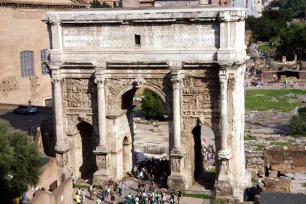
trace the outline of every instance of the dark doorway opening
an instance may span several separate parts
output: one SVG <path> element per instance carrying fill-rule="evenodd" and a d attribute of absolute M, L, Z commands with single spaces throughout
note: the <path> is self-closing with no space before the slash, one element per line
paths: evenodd
<path fill-rule="evenodd" d="M 211 138 L 209 139 L 208 134 L 211 134 L 212 130 L 208 127 L 204 125 L 203 126 L 199 125 L 198 125 L 193 129 L 192 133 L 194 138 L 194 176 L 196 185 L 199 184 L 205 188 L 205 189 L 210 190 L 214 189 L 214 183 L 216 175 L 215 171 L 213 170 L 207 170 L 204 163 L 208 161 L 204 159 L 204 147 L 205 145 L 207 151 L 208 144 L 204 144 L 203 141 L 205 137 L 205 141 L 206 140 L 215 140 Z M 210 137 L 214 137 L 214 135 L 210 135 Z M 211 153 L 210 156 L 212 155 Z"/>
<path fill-rule="evenodd" d="M 81 168 L 80 166 L 81 178 L 83 178 L 89 174 L 95 172 L 96 168 L 95 156 L 93 152 L 94 148 L 95 150 L 96 142 L 95 140 L 93 126 L 88 123 L 84 122 L 82 122 L 77 125 L 78 130 L 79 130 L 82 141 L 82 160 L 83 162 Z"/>

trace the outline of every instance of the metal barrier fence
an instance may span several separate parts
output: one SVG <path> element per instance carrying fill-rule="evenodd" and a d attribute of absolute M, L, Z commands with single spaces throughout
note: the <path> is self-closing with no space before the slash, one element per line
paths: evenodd
<path fill-rule="evenodd" d="M 162 155 L 160 154 L 168 153 L 167 149 L 164 147 L 148 145 L 144 147 L 143 148 L 143 152 L 146 153 L 153 154 L 157 154 Z"/>

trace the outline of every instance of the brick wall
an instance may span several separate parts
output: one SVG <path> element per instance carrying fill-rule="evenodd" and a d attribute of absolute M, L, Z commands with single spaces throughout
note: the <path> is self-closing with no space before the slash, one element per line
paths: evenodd
<path fill-rule="evenodd" d="M 281 147 L 277 146 L 279 147 L 275 147 L 268 149 L 270 150 L 265 151 L 264 158 L 265 162 L 265 166 L 269 166 L 270 167 L 272 172 L 278 172 L 278 171 L 283 174 L 288 173 L 301 173 L 306 172 L 306 147 Z"/>
<path fill-rule="evenodd" d="M 68 178 L 56 189 L 51 193 L 50 193 L 43 191 L 39 191 L 37 192 L 35 197 L 32 199 L 30 203 L 33 204 L 72 204 L 73 202 L 73 190 L 71 178 Z"/>
<path fill-rule="evenodd" d="M 251 170 L 251 174 L 252 178 L 256 179 L 259 177 L 264 177 L 265 173 L 264 159 L 264 155 L 263 151 L 253 151 L 251 152 L 247 151 L 245 152 L 246 164 L 246 168 Z"/>

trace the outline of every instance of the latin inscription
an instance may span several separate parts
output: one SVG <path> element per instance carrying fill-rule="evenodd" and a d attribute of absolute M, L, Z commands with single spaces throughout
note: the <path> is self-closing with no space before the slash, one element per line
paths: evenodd
<path fill-rule="evenodd" d="M 141 35 L 141 47 L 146 48 L 161 48 L 165 47 L 170 48 L 170 47 L 177 48 L 189 48 L 218 47 L 219 41 L 219 29 L 217 24 L 207 25 L 183 25 L 175 24 L 177 25 L 153 26 L 116 26 L 94 27 L 65 27 L 63 33 L 63 43 L 65 48 L 82 47 L 119 48 L 131 48 L 135 47 L 135 42 L 134 35 Z"/>

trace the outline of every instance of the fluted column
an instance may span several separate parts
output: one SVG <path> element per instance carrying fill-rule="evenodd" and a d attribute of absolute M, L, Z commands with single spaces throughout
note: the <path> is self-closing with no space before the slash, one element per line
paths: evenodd
<path fill-rule="evenodd" d="M 220 105 L 221 125 L 221 149 L 218 154 L 220 160 L 221 159 L 229 159 L 230 155 L 230 150 L 228 147 L 228 130 L 229 132 L 228 125 L 228 108 L 227 103 L 228 105 L 227 94 L 227 89 L 228 78 L 226 72 L 226 70 L 221 70 L 219 74 L 220 90 Z"/>
<path fill-rule="evenodd" d="M 97 148 L 97 151 L 105 151 L 109 149 L 107 145 L 106 134 L 106 112 L 105 93 L 105 79 L 103 78 L 96 78 L 95 82 L 97 83 L 97 87 L 98 103 L 98 119 L 99 137 L 99 144 Z"/>
<path fill-rule="evenodd" d="M 54 100 L 55 120 L 55 130 L 57 142 L 56 143 L 55 150 L 60 153 L 62 153 L 68 151 L 69 147 L 68 146 L 65 142 L 64 133 L 63 113 L 62 100 L 61 79 L 59 78 L 53 78 L 52 80 L 53 84 L 54 92 L 53 90 L 54 96 Z"/>
<path fill-rule="evenodd" d="M 180 88 L 181 80 L 175 78 L 170 81 L 172 81 L 173 93 L 173 124 L 174 142 L 173 149 L 177 151 L 178 150 L 180 150 L 181 146 L 181 129 L 180 110 Z"/>

